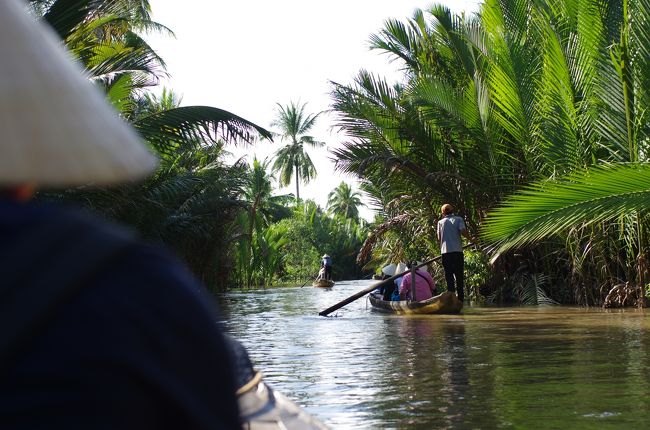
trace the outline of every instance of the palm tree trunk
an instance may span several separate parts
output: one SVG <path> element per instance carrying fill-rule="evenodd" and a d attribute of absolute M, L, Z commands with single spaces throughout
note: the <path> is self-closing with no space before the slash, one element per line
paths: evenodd
<path fill-rule="evenodd" d="M 259 196 L 256 196 L 255 200 L 252 206 L 251 205 L 250 217 L 247 235 L 248 245 L 248 252 L 250 257 L 254 256 L 253 255 L 253 233 L 255 224 L 257 209 L 259 202 Z M 246 272 L 247 270 L 246 283 L 248 288 L 250 288 L 252 284 L 253 268 L 247 265 Z"/>
<path fill-rule="evenodd" d="M 296 201 L 298 202 L 300 198 L 299 195 L 299 167 L 296 163 L 295 168 L 296 187 Z"/>

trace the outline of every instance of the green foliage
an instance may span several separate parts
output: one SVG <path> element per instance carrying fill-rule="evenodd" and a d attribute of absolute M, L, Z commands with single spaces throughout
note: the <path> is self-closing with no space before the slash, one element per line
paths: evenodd
<path fill-rule="evenodd" d="M 482 225 L 488 252 L 495 250 L 504 263 L 492 265 L 484 291 L 501 292 L 504 280 L 515 285 L 514 275 L 519 267 L 530 267 L 529 278 L 539 282 L 532 268 L 541 265 L 568 279 L 569 295 L 576 303 L 601 303 L 608 290 L 622 283 L 646 284 L 648 268 L 647 166 L 650 138 L 647 118 L 650 53 L 650 0 L 578 0 L 567 2 L 548 0 L 485 0 L 476 17 L 456 16 L 440 5 L 416 12 L 406 23 L 391 20 L 371 39 L 372 47 L 389 55 L 404 71 L 405 81 L 393 85 L 363 69 L 351 85 L 333 83 L 332 98 L 339 125 L 351 138 L 334 152 L 339 170 L 356 175 L 380 210 L 381 222 L 377 222 L 361 254 L 364 263 L 369 256 L 371 264 L 411 252 L 409 237 L 423 237 L 434 227 L 440 203 L 453 203 L 474 235 Z M 509 299 L 529 301 L 533 294 L 517 294 L 507 286 Z M 525 261 L 506 251 L 516 248 Z"/>
<path fill-rule="evenodd" d="M 269 229 L 270 224 L 279 219 L 290 216 L 290 212 L 282 205 L 288 201 L 288 196 L 273 196 L 271 183 L 274 177 L 268 173 L 269 161 L 265 160 L 261 162 L 255 158 L 251 166 L 247 167 L 245 174 L 244 195 L 247 208 L 241 212 L 238 218 L 238 224 L 241 236 L 237 244 L 236 259 L 237 263 L 235 272 L 233 276 L 236 284 L 248 287 L 260 285 L 271 285 L 276 274 L 281 268 L 284 258 L 281 253 L 282 248 L 286 245 L 286 238 L 281 230 L 275 230 Z"/>
<path fill-rule="evenodd" d="M 294 207 L 291 216 L 269 225 L 267 231 L 282 238 L 282 242 L 279 252 L 282 256 L 281 264 L 276 269 L 274 281 L 293 283 L 301 283 L 305 280 L 316 276 L 320 267 L 321 257 L 325 252 L 333 258 L 333 276 L 337 279 L 347 279 L 359 277 L 361 273 L 356 263 L 356 255 L 361 244 L 365 233 L 365 227 L 350 219 L 346 220 L 340 217 L 331 217 L 313 202 L 309 200 Z"/>
<path fill-rule="evenodd" d="M 596 168 L 587 171 L 577 172 L 560 180 L 540 182 L 532 185 L 506 200 L 502 205 L 491 212 L 485 223 L 484 236 L 485 240 L 500 243 L 499 252 L 528 243 L 535 242 L 562 231 L 567 231 L 578 225 L 587 226 L 615 218 L 621 214 L 650 209 L 650 165 L 640 164 L 631 164 Z"/>
<path fill-rule="evenodd" d="M 558 304 L 548 296 L 542 287 L 547 284 L 550 278 L 548 276 L 539 274 L 528 275 L 523 276 L 520 281 L 515 287 L 514 292 L 518 302 L 525 305 L 547 305 Z"/>
<path fill-rule="evenodd" d="M 485 254 L 474 250 L 466 250 L 464 254 L 465 268 L 465 287 L 469 297 L 472 301 L 479 302 L 483 300 L 479 290 L 488 282 L 490 269 Z M 440 279 L 444 280 L 444 276 Z"/>
<path fill-rule="evenodd" d="M 321 257 L 326 252 L 334 259 L 333 276 L 338 279 L 358 278 L 361 274 L 356 262 L 356 255 L 365 235 L 365 224 L 360 224 L 354 220 L 336 216 L 332 218 L 312 201 L 308 200 L 297 205 L 286 196 L 272 196 L 268 194 L 263 198 L 253 198 L 251 178 L 263 179 L 263 183 L 270 184 L 271 176 L 261 167 L 267 167 L 268 163 L 254 162 L 253 168 L 248 170 L 247 201 L 252 202 L 246 211 L 240 213 L 237 223 L 237 229 L 240 233 L 234 252 L 236 263 L 236 269 L 231 276 L 231 285 L 246 287 L 271 286 L 279 283 L 286 284 L 300 284 L 316 276 L 320 267 Z M 268 211 L 274 205 L 281 207 L 286 212 L 280 217 L 267 216 L 281 211 Z M 293 206 L 287 207 L 290 202 Z"/>
<path fill-rule="evenodd" d="M 280 221 L 279 225 L 275 228 L 281 229 L 286 240 L 283 250 L 285 256 L 283 269 L 281 273 L 281 279 L 286 282 L 297 283 L 309 278 L 315 278 L 319 270 L 321 258 L 321 251 L 317 247 L 316 233 L 310 224 L 303 219 L 297 218 L 291 218 Z"/>

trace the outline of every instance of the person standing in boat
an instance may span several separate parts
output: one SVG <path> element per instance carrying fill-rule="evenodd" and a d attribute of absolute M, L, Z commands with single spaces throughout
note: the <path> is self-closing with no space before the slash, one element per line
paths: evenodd
<path fill-rule="evenodd" d="M 332 260 L 330 256 L 328 254 L 324 254 L 322 257 L 321 266 L 324 270 L 324 279 L 329 280 L 331 280 L 331 274 Z"/>
<path fill-rule="evenodd" d="M 436 288 L 435 282 L 429 273 L 421 268 L 414 271 L 410 271 L 404 275 L 399 291 L 401 300 L 415 300 L 420 301 L 429 299 L 435 294 Z M 415 297 L 411 299 L 411 285 L 413 281 L 415 284 Z M 407 262 L 407 268 L 410 269 L 417 263 L 414 262 Z M 415 281 L 412 279 L 412 273 L 415 273 Z"/>
<path fill-rule="evenodd" d="M 454 207 L 450 204 L 444 204 L 441 208 L 442 218 L 438 221 L 437 228 L 437 236 L 440 244 L 442 259 L 442 264 L 444 269 L 448 292 L 456 292 L 458 299 L 462 302 L 464 298 L 464 259 L 461 235 L 465 237 L 468 241 L 472 240 L 461 217 L 454 214 Z"/>

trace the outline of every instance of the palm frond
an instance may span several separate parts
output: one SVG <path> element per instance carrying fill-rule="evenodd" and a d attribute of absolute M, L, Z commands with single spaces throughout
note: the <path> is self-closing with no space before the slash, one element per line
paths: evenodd
<path fill-rule="evenodd" d="M 650 164 L 625 164 L 591 169 L 593 170 L 571 174 L 562 180 L 539 182 L 510 197 L 499 207 L 490 212 L 486 218 L 482 234 L 487 241 L 496 243 L 499 254 L 509 249 L 536 242 L 581 224 L 589 225 L 617 217 L 623 214 L 650 208 Z"/>
<path fill-rule="evenodd" d="M 62 40 L 66 40 L 71 33 L 86 19 L 91 12 L 97 10 L 106 0 L 57 0 L 47 5 L 47 9 L 42 8 L 38 9 L 45 13 L 42 17 L 43 21 L 50 25 Z"/>
<path fill-rule="evenodd" d="M 158 150 L 163 153 L 168 152 L 177 144 L 191 147 L 206 143 L 216 144 L 221 140 L 235 144 L 250 143 L 260 136 L 271 140 L 270 132 L 236 115 L 218 108 L 203 106 L 189 106 L 187 107 L 180 107 L 155 113 L 136 120 L 132 124 L 140 134 Z"/>
<path fill-rule="evenodd" d="M 557 305 L 558 303 L 547 295 L 543 287 L 550 281 L 550 277 L 548 275 L 538 274 L 529 274 L 520 277 L 517 281 L 514 290 L 515 295 L 520 303 L 526 305 Z"/>
<path fill-rule="evenodd" d="M 370 40 L 370 49 L 380 50 L 387 54 L 392 56 L 392 60 L 399 59 L 404 63 L 404 70 L 419 71 L 420 65 L 417 59 L 420 54 L 419 44 L 418 42 L 419 36 L 412 26 L 408 26 L 399 20 L 394 19 L 390 19 L 385 21 L 383 29 L 377 34 L 371 35 Z"/>

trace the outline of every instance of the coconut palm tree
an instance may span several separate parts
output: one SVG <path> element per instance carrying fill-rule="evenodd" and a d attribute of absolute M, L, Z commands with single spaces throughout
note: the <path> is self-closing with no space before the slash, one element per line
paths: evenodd
<path fill-rule="evenodd" d="M 359 206 L 362 206 L 361 197 L 360 193 L 352 190 L 352 188 L 346 182 L 342 182 L 334 190 L 329 193 L 327 206 L 330 212 L 337 214 L 345 218 L 350 218 L 356 220 L 359 218 Z"/>
<path fill-rule="evenodd" d="M 243 231 L 243 237 L 238 243 L 237 254 L 240 276 L 240 283 L 249 287 L 253 285 L 254 275 L 259 275 L 260 281 L 268 281 L 268 277 L 263 274 L 263 266 L 273 254 L 269 241 L 271 236 L 267 235 L 266 230 L 271 223 L 290 215 L 289 209 L 283 205 L 290 201 L 290 195 L 274 196 L 272 184 L 273 176 L 268 173 L 270 161 L 266 159 L 261 162 L 255 157 L 252 164 L 246 168 L 246 172 L 244 188 L 244 203 L 247 209 L 239 215 L 239 222 Z"/>
<path fill-rule="evenodd" d="M 306 134 L 313 128 L 320 113 L 308 115 L 305 111 L 306 103 L 301 105 L 291 102 L 285 107 L 278 104 L 277 118 L 271 125 L 278 128 L 280 132 L 278 133 L 282 140 L 289 140 L 288 144 L 275 153 L 274 171 L 280 172 L 279 180 L 282 186 L 288 186 L 295 175 L 296 187 L 296 200 L 300 200 L 299 189 L 300 181 L 307 183 L 317 175 L 316 169 L 309 155 L 306 151 L 305 145 L 315 148 L 321 147 L 326 143 L 318 141 L 313 137 Z"/>

